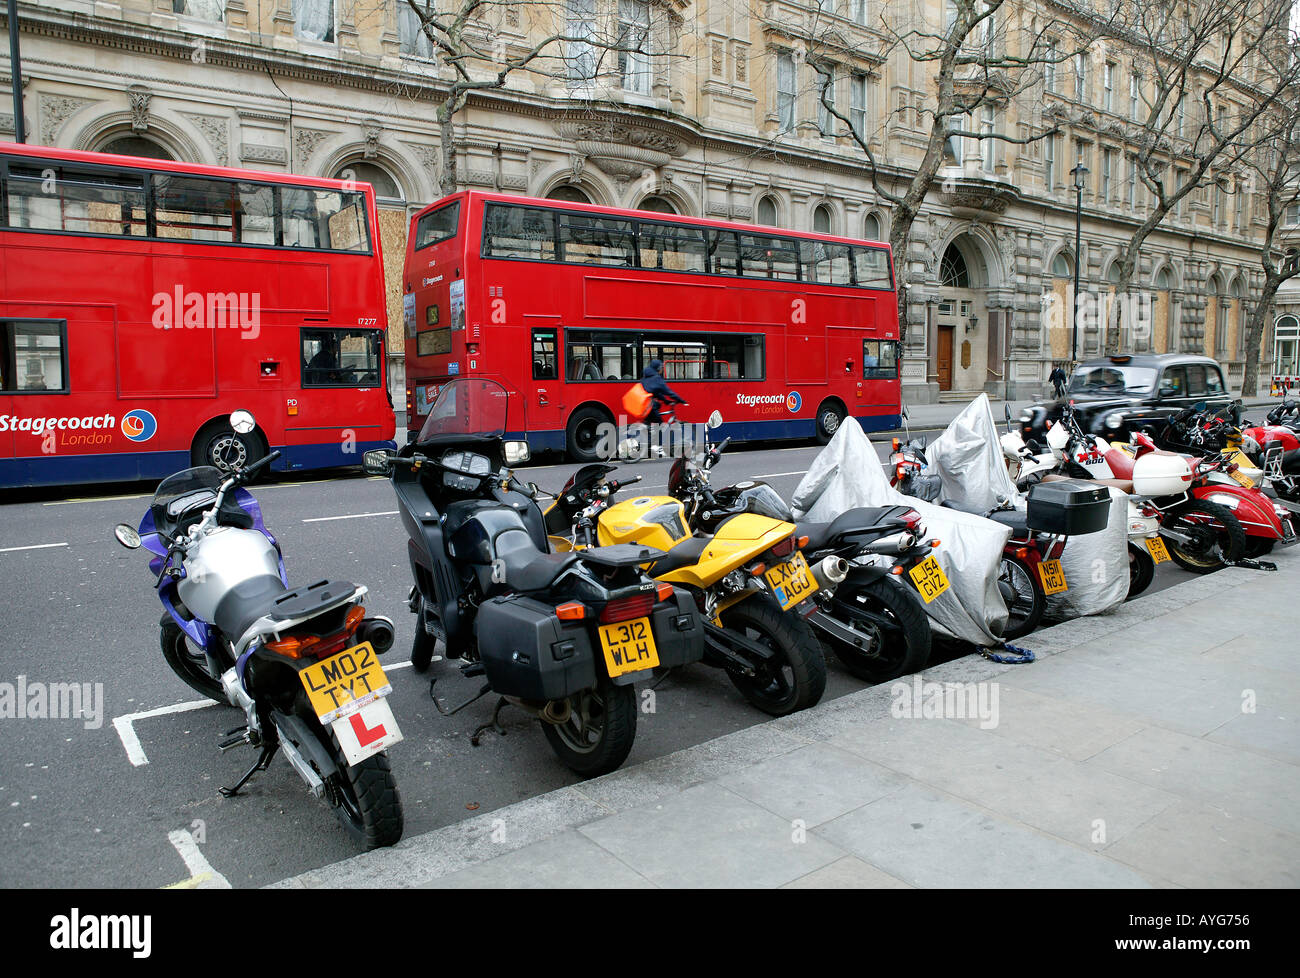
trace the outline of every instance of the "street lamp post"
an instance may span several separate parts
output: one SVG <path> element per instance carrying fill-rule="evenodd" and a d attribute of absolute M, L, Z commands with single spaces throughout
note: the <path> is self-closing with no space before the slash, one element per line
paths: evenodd
<path fill-rule="evenodd" d="M 18 20 L 15 0 L 8 0 L 6 7 L 7 27 L 10 45 L 10 66 L 14 112 L 15 142 L 24 143 L 26 139 L 21 90 L 22 86 L 22 73 L 19 46 Z"/>
<path fill-rule="evenodd" d="M 1070 172 L 1074 178 L 1074 188 L 1076 192 L 1076 230 L 1074 256 L 1074 283 L 1072 309 L 1071 373 L 1077 361 L 1077 339 L 1079 292 L 1081 253 L 1081 204 L 1084 187 L 1084 178 L 1089 171 L 1081 159 Z"/>

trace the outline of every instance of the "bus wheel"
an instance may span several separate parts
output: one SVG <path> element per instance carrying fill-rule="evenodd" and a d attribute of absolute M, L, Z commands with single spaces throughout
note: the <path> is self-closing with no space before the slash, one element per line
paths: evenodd
<path fill-rule="evenodd" d="M 192 447 L 192 463 L 196 466 L 214 466 L 223 472 L 245 466 L 265 456 L 269 452 L 259 431 L 255 430 L 248 434 L 235 433 L 226 420 L 222 419 L 206 425 L 196 437 Z"/>
<path fill-rule="evenodd" d="M 567 454 L 571 460 L 583 463 L 597 461 L 603 458 L 596 453 L 601 441 L 601 427 L 612 422 L 606 412 L 599 407 L 585 406 L 575 411 L 568 422 L 566 433 Z"/>
<path fill-rule="evenodd" d="M 816 437 L 819 444 L 825 444 L 829 442 L 845 419 L 847 413 L 841 403 L 835 400 L 826 400 L 819 406 L 816 421 Z"/>

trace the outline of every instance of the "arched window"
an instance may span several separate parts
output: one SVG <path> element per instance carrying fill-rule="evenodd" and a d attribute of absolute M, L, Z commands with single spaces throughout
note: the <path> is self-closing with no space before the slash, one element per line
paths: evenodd
<path fill-rule="evenodd" d="M 566 184 L 556 187 L 547 194 L 548 199 L 577 203 L 591 203 L 589 196 L 581 189 L 575 186 Z"/>
<path fill-rule="evenodd" d="M 677 214 L 678 212 L 675 206 L 668 200 L 660 196 L 649 196 L 642 201 L 639 206 L 640 210 L 669 214 Z"/>
<path fill-rule="evenodd" d="M 863 237 L 867 240 L 881 240 L 882 236 L 882 229 L 879 217 L 875 214 L 868 214 L 864 221 Z"/>
<path fill-rule="evenodd" d="M 1068 255 L 1063 252 L 1057 254 L 1052 263 L 1051 269 L 1053 277 L 1064 278 L 1071 278 L 1073 274 L 1072 264 Z"/>
<path fill-rule="evenodd" d="M 98 148 L 99 152 L 152 159 L 173 160 L 174 156 L 166 149 L 152 140 L 144 137 L 132 135 L 116 137 Z"/>
<path fill-rule="evenodd" d="M 970 287 L 969 275 L 966 261 L 955 245 L 949 245 L 941 260 L 940 269 L 940 284 L 945 287 L 966 289 Z"/>
<path fill-rule="evenodd" d="M 383 168 L 373 163 L 364 161 L 354 161 L 345 163 L 338 167 L 334 175 L 335 179 L 354 181 L 358 183 L 368 183 L 372 185 L 378 201 L 399 203 L 404 202 L 405 196 L 394 178 Z"/>
<path fill-rule="evenodd" d="M 1172 286 L 1171 276 L 1168 267 L 1163 267 L 1156 276 L 1155 287 L 1158 290 L 1170 290 Z"/>
<path fill-rule="evenodd" d="M 1117 258 L 1111 265 L 1107 274 L 1107 280 L 1109 284 L 1118 285 L 1120 280 L 1120 262 Z"/>
<path fill-rule="evenodd" d="M 818 206 L 814 211 L 813 222 L 813 230 L 818 233 L 831 234 L 832 215 L 829 207 L 823 204 Z"/>
<path fill-rule="evenodd" d="M 778 212 L 776 203 L 770 196 L 763 196 L 758 202 L 756 210 L 757 222 L 762 225 L 773 226 L 778 226 Z"/>

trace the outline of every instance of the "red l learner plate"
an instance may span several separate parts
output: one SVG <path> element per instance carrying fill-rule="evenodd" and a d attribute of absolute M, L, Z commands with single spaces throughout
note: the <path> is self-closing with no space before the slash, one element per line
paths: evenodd
<path fill-rule="evenodd" d="M 357 711 L 367 704 L 388 695 L 392 689 L 370 643 L 366 642 L 308 666 L 299 672 L 300 679 L 322 724 L 327 724 Z"/>

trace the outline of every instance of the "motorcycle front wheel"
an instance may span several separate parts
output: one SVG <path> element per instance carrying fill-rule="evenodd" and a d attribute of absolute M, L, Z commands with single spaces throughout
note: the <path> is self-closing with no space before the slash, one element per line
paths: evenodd
<path fill-rule="evenodd" d="M 386 751 L 375 754 L 356 765 L 348 766 L 345 755 L 331 734 L 338 772 L 328 780 L 326 797 L 340 823 L 354 844 L 364 851 L 394 845 L 403 836 L 404 818 L 400 799 Z"/>
<path fill-rule="evenodd" d="M 195 691 L 223 705 L 229 705 L 219 679 L 211 676 L 203 649 L 192 646 L 182 629 L 168 615 L 161 623 L 160 639 L 161 649 L 165 660 L 176 675 Z"/>
<path fill-rule="evenodd" d="M 596 688 L 584 691 L 569 698 L 570 714 L 562 724 L 541 720 L 544 734 L 558 758 L 571 770 L 584 777 L 596 777 L 616 770 L 630 753 L 635 737 L 637 721 L 637 707 L 635 690 L 632 684 L 617 686 L 607 679 L 601 679 Z"/>
<path fill-rule="evenodd" d="M 777 654 L 752 677 L 728 670 L 727 675 L 746 700 L 763 712 L 776 716 L 784 716 L 816 704 L 824 693 L 826 682 L 826 664 L 820 643 L 805 620 L 794 612 L 784 612 L 769 597 L 749 597 L 723 612 L 722 625 L 772 650 Z"/>
<path fill-rule="evenodd" d="M 886 682 L 922 669 L 928 661 L 931 648 L 931 632 L 928 618 L 919 598 L 904 585 L 894 583 L 886 577 L 858 587 L 839 586 L 834 595 L 833 615 L 865 635 L 866 645 L 857 645 L 823 634 L 821 639 L 855 678 L 874 684 Z"/>
<path fill-rule="evenodd" d="M 1013 639 L 1021 637 L 1034 630 L 1040 622 L 1046 606 L 1046 598 L 1038 581 L 1036 570 L 1021 558 L 1003 553 L 999 567 L 998 586 L 1008 611 L 1008 620 L 1001 635 L 1002 639 Z"/>

